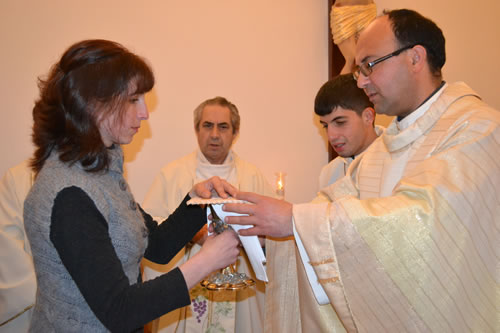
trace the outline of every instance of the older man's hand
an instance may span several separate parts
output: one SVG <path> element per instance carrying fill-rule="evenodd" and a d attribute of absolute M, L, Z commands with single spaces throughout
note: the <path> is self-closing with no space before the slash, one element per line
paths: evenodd
<path fill-rule="evenodd" d="M 223 198 L 227 198 L 231 196 L 235 197 L 237 192 L 236 188 L 226 181 L 216 176 L 214 176 L 202 182 L 195 184 L 189 194 L 191 198 L 198 196 L 199 197 L 207 199 L 212 197 L 212 194 L 216 193 L 219 197 Z"/>
<path fill-rule="evenodd" d="M 258 235 L 262 235 L 274 237 L 287 237 L 293 235 L 292 216 L 292 204 L 288 202 L 249 192 L 238 192 L 236 198 L 250 202 L 249 204 L 233 203 L 228 203 L 223 206 L 223 210 L 242 214 L 246 214 L 249 216 L 227 216 L 225 222 L 229 224 L 252 225 L 254 227 L 247 229 L 243 229 L 238 232 L 243 236 Z"/>

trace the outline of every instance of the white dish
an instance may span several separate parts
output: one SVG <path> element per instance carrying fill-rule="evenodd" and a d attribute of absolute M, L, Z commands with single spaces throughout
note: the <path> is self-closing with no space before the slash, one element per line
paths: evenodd
<path fill-rule="evenodd" d="M 193 205 L 210 204 L 214 204 L 237 203 L 245 203 L 247 202 L 243 200 L 239 200 L 232 197 L 226 198 L 226 199 L 218 197 L 214 197 L 207 199 L 199 197 L 195 197 L 190 199 L 187 203 L 187 205 Z"/>

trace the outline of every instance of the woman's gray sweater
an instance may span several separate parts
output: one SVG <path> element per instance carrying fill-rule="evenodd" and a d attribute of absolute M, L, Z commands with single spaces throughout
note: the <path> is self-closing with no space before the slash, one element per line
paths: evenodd
<path fill-rule="evenodd" d="M 185 206 L 186 199 L 164 223 L 157 225 L 136 203 L 123 176 L 123 154 L 120 146 L 109 150 L 111 158 L 109 171 L 99 173 L 88 173 L 78 162 L 70 166 L 60 161 L 55 153 L 51 155 L 38 175 L 32 189 L 25 202 L 24 213 L 25 226 L 32 250 L 38 284 L 37 297 L 30 332 L 102 332 L 111 331 L 122 332 L 141 331 L 143 325 L 167 312 L 190 303 L 187 287 L 180 270 L 176 269 L 152 281 L 140 282 L 140 261 L 144 257 L 159 263 L 167 263 L 195 234 L 205 222 L 206 216 L 198 206 Z"/>

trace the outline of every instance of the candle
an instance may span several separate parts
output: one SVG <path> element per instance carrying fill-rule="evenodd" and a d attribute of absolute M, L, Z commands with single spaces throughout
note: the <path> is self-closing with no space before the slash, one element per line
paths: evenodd
<path fill-rule="evenodd" d="M 276 192 L 277 196 L 281 199 L 284 199 L 285 193 L 285 187 L 284 189 L 285 181 L 285 177 L 286 173 L 280 171 L 275 173 L 276 177 Z"/>

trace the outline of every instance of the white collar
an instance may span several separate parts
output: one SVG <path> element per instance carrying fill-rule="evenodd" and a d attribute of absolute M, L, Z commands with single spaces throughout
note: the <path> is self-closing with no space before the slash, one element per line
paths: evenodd
<path fill-rule="evenodd" d="M 227 165 L 233 163 L 233 153 L 232 149 L 230 149 L 227 156 L 222 164 L 213 164 L 210 162 L 208 160 L 205 156 L 199 149 L 196 150 L 197 162 L 199 163 L 208 164 L 213 166 L 222 165 L 220 166 Z"/>
<path fill-rule="evenodd" d="M 447 83 L 445 83 L 435 93 L 414 111 L 400 121 L 396 120 L 396 124 L 399 130 L 401 131 L 406 129 L 424 114 L 430 107 L 439 97 L 442 93 L 447 85 Z"/>
<path fill-rule="evenodd" d="M 222 164 L 211 164 L 206 158 L 198 148 L 196 155 L 197 159 L 196 174 L 196 178 L 199 180 L 204 180 L 209 178 L 213 176 L 217 176 L 230 182 L 234 182 L 236 178 L 236 171 L 233 153 L 231 149 L 228 154 L 228 155 Z"/>

